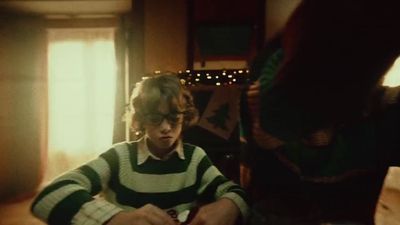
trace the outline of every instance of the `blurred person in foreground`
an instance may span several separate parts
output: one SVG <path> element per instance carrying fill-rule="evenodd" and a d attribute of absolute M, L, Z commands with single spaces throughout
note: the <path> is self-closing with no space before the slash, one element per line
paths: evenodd
<path fill-rule="evenodd" d="M 399 87 L 390 88 L 382 86 L 383 77 L 400 54 L 400 31 L 398 27 L 400 2 L 392 0 L 387 0 L 380 2 L 365 0 L 345 1 L 303 0 L 290 17 L 282 33 L 274 42 L 274 49 L 269 45 L 255 62 L 251 71 L 256 81 L 250 85 L 243 102 L 242 122 L 247 146 L 243 174 L 248 174 L 248 179 L 242 182 L 250 193 L 253 201 L 250 225 L 323 224 L 374 224 L 375 207 L 389 166 L 400 166 L 400 112 Z"/>

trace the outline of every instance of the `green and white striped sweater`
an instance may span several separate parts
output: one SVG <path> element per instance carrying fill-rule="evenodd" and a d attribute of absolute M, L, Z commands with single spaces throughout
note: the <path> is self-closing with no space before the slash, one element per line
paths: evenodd
<path fill-rule="evenodd" d="M 248 208 L 244 191 L 240 186 L 225 178 L 211 162 L 204 151 L 199 147 L 183 143 L 184 159 L 179 158 L 177 154 L 173 154 L 168 160 L 162 161 L 149 158 L 142 164 L 137 164 L 138 150 L 138 142 L 124 142 L 115 145 L 99 157 L 76 169 L 66 173 L 56 179 L 37 196 L 31 207 L 32 213 L 49 224 L 83 224 L 87 225 L 102 224 L 108 220 L 114 215 L 122 210 L 133 210 L 149 203 L 166 210 L 174 210 L 178 213 L 195 206 L 196 202 L 211 201 L 223 197 L 231 199 L 240 209 L 242 216 L 246 217 Z"/>

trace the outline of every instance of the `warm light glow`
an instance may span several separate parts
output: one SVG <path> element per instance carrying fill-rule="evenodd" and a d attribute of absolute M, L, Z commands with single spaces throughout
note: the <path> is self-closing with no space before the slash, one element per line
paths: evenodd
<path fill-rule="evenodd" d="M 398 58 L 397 58 L 395 62 L 390 69 L 386 75 L 385 75 L 383 83 L 383 86 L 395 87 L 400 85 L 400 57 Z"/>
<path fill-rule="evenodd" d="M 241 69 L 237 70 L 231 69 L 233 70 L 192 70 L 193 74 L 191 73 L 182 73 L 178 74 L 179 78 L 187 81 L 186 85 L 193 86 L 210 85 L 214 86 L 229 85 L 242 85 L 246 83 L 248 78 L 249 73 L 243 71 L 246 71 Z"/>
<path fill-rule="evenodd" d="M 50 41 L 49 46 L 49 119 L 49 151 L 64 151 L 70 154 L 80 154 L 97 152 L 96 155 L 108 149 L 112 143 L 115 100 L 116 84 L 116 64 L 113 34 L 111 39 L 107 39 L 101 38 L 88 41 L 84 39 L 80 40 L 79 37 L 75 39 L 63 41 Z"/>

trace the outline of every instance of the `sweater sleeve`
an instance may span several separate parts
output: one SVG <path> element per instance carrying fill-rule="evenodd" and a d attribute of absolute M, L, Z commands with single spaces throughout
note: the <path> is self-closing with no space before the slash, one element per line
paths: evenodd
<path fill-rule="evenodd" d="M 116 206 L 99 198 L 95 197 L 101 190 L 107 186 L 116 164 L 118 164 L 118 158 L 115 149 L 111 149 L 97 158 L 78 168 L 65 173 L 57 178 L 40 192 L 32 204 L 31 211 L 35 216 L 49 224 L 55 224 L 59 225 L 68 224 L 102 224 L 118 212 L 122 210 Z"/>
<path fill-rule="evenodd" d="M 245 192 L 242 187 L 232 181 L 228 179 L 219 171 L 217 167 L 213 165 L 211 161 L 206 154 L 201 148 L 197 147 L 196 150 L 200 152 L 200 154 L 195 154 L 200 156 L 199 164 L 197 171 L 197 175 L 200 180 L 200 187 L 197 193 L 204 199 L 214 200 L 222 198 L 226 198 L 230 199 L 237 205 L 241 212 L 243 218 L 246 218 L 248 214 L 248 201 Z"/>

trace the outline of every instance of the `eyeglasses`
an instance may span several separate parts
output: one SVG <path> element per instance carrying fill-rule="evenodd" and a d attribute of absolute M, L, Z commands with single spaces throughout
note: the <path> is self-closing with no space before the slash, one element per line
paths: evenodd
<path fill-rule="evenodd" d="M 184 112 L 174 112 L 172 113 L 165 114 L 157 113 L 150 113 L 145 115 L 144 118 L 144 123 L 150 125 L 157 126 L 161 124 L 164 120 L 165 119 L 172 125 L 176 125 L 183 122 L 183 118 Z"/>

